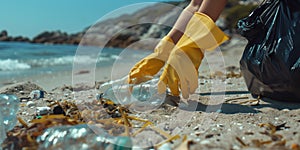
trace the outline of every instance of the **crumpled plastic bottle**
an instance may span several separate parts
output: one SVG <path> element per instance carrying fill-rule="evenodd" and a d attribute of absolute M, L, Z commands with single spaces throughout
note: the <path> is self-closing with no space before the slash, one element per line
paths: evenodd
<path fill-rule="evenodd" d="M 19 109 L 20 100 L 19 99 L 17 96 L 8 94 L 0 94 L 0 108 L 1 114 L 3 118 L 3 122 L 0 122 L 4 124 L 5 130 L 5 131 L 9 131 L 9 130 L 13 129 L 13 128 L 16 124 L 17 120 L 16 116 Z"/>
<path fill-rule="evenodd" d="M 14 95 L 4 94 L 0 94 L 0 145 L 2 144 L 2 143 L 6 137 L 6 132 L 12 129 L 13 129 L 16 124 L 17 120 L 16 116 L 19 109 L 20 100 Z M 1 146 L 0 147 L 0 149 L 2 149 Z"/>
<path fill-rule="evenodd" d="M 125 105 L 129 107 L 129 109 L 140 112 L 146 112 L 151 111 L 157 108 L 164 102 L 166 96 L 165 92 L 164 94 L 158 94 L 157 85 L 157 84 L 159 80 L 158 78 L 152 78 L 151 80 L 138 84 L 128 84 L 127 81 L 128 76 L 125 76 L 125 77 L 102 84 L 99 88 L 100 92 L 103 93 L 103 98 L 105 98 L 109 99 L 118 104 L 120 104 Z"/>
<path fill-rule="evenodd" d="M 1 145 L 4 140 L 5 140 L 6 136 L 5 129 L 3 121 L 3 117 L 2 112 L 0 112 L 1 116 L 0 114 L 0 150 L 2 150 L 2 149 Z"/>
<path fill-rule="evenodd" d="M 101 128 L 94 125 L 81 124 L 73 126 L 58 126 L 50 128 L 44 131 L 45 132 L 36 139 L 39 144 L 39 150 L 47 150 L 51 149 L 60 150 L 86 150 L 101 149 L 128 150 L 132 148 L 132 140 L 128 137 L 124 137 L 120 136 L 116 137 L 110 135 Z"/>

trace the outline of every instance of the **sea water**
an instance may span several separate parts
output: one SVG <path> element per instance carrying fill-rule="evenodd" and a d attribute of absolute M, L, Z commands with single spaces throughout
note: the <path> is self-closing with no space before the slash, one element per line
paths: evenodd
<path fill-rule="evenodd" d="M 56 45 L 34 44 L 30 43 L 8 42 L 0 42 L 0 88 L 6 83 L 17 78 L 31 77 L 29 76 L 48 74 L 55 74 L 56 72 L 67 71 L 72 71 L 75 56 L 78 51 L 78 46 L 74 45 Z M 90 46 L 86 46 L 85 50 L 86 49 L 92 50 L 97 53 L 86 56 L 80 58 L 81 61 L 86 62 L 90 61 L 90 57 L 97 56 L 97 62 L 96 66 L 98 69 L 102 67 L 112 66 L 116 61 L 117 59 L 119 63 L 127 63 L 129 60 L 133 64 L 140 59 L 148 54 L 149 52 L 142 51 L 136 50 L 124 49 L 112 48 L 103 48 Z M 126 56 L 122 53 L 126 50 Z"/>

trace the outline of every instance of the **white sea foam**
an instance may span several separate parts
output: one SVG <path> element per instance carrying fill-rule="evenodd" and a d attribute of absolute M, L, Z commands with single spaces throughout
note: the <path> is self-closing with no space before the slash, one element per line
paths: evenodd
<path fill-rule="evenodd" d="M 9 71 L 14 70 L 25 69 L 29 69 L 32 67 L 28 64 L 20 62 L 17 60 L 10 59 L 6 59 L 4 60 L 0 59 L 0 71 Z"/>
<path fill-rule="evenodd" d="M 27 63 L 34 67 L 38 67 L 42 66 L 45 67 L 49 66 L 64 65 L 72 64 L 74 60 L 74 56 L 64 56 L 62 57 L 53 58 L 43 59 L 32 59 L 27 61 Z"/>
<path fill-rule="evenodd" d="M 52 58 L 44 59 L 40 59 L 30 60 L 29 63 L 32 66 L 51 66 L 64 65 L 68 65 L 73 64 L 73 62 L 86 64 L 89 63 L 93 63 L 92 58 L 89 56 L 75 56 L 77 57 L 71 56 L 62 56 L 64 57 Z M 116 58 L 115 56 L 100 56 L 98 59 L 102 61 L 108 61 L 112 60 Z"/>
<path fill-rule="evenodd" d="M 62 57 L 51 58 L 43 59 L 44 58 L 38 59 L 21 60 L 11 59 L 0 59 L 0 71 L 8 71 L 24 69 L 28 69 L 36 67 L 47 67 L 56 66 L 67 65 L 71 65 L 75 62 L 81 64 L 83 64 L 96 63 L 90 60 L 92 60 L 90 56 L 76 56 L 78 57 L 70 56 L 64 56 Z M 110 55 L 106 56 L 99 56 L 98 61 L 100 60 L 101 62 L 105 61 L 109 61 L 117 59 L 119 57 L 116 55 Z"/>

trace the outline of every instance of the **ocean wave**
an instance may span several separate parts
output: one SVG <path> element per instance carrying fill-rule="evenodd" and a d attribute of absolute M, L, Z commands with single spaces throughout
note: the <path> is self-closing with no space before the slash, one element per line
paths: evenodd
<path fill-rule="evenodd" d="M 81 64 L 86 64 L 93 63 L 95 62 L 90 60 L 94 60 L 89 56 L 75 56 L 77 57 L 71 56 L 64 56 L 62 57 L 55 58 L 41 59 L 35 59 L 28 61 L 28 64 L 33 67 L 37 67 L 44 66 L 42 67 L 50 66 L 67 65 L 71 65 L 75 62 Z M 114 57 L 109 57 L 105 56 L 105 57 L 100 56 L 98 59 L 102 61 L 109 61 L 115 59 Z M 77 60 L 74 60 L 75 59 Z"/>
<path fill-rule="evenodd" d="M 74 60 L 74 56 L 64 56 L 62 57 L 51 58 L 43 59 L 35 59 L 27 60 L 26 63 L 28 63 L 30 66 L 35 67 L 45 67 L 49 66 L 64 65 L 72 64 Z"/>
<path fill-rule="evenodd" d="M 29 69 L 37 67 L 50 67 L 54 66 L 71 65 L 74 63 L 74 59 L 76 59 L 75 62 L 78 63 L 86 64 L 90 63 L 94 63 L 94 61 L 90 61 L 93 59 L 89 56 L 75 56 L 77 57 L 71 56 L 65 56 L 61 57 L 46 58 L 36 59 L 28 59 L 24 60 L 10 59 L 0 59 L 0 71 L 9 71 L 23 69 Z M 112 61 L 118 58 L 120 58 L 116 55 L 100 55 L 98 58 L 98 62 L 108 61 Z"/>
<path fill-rule="evenodd" d="M 0 59 L 0 71 L 10 71 L 15 70 L 26 69 L 30 69 L 31 67 L 30 65 L 22 62 L 20 62 L 17 60 L 10 59 L 6 59 L 4 60 Z"/>

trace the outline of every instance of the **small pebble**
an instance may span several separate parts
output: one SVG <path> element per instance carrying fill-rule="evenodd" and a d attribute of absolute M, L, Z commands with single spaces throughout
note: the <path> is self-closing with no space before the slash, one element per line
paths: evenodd
<path fill-rule="evenodd" d="M 20 106 L 21 107 L 25 107 L 27 105 L 25 103 L 21 103 Z"/>
<path fill-rule="evenodd" d="M 32 101 L 28 101 L 26 104 L 27 107 L 31 108 L 37 105 L 36 104 L 36 103 Z"/>
<path fill-rule="evenodd" d="M 164 115 L 165 118 L 170 118 L 170 115 Z"/>
<path fill-rule="evenodd" d="M 199 136 L 203 133 L 201 132 L 196 132 L 194 134 L 197 136 Z"/>
<path fill-rule="evenodd" d="M 254 135 L 254 133 L 250 131 L 248 131 L 243 134 L 247 135 Z"/>
<path fill-rule="evenodd" d="M 44 115 L 50 113 L 51 108 L 49 107 L 36 107 L 36 111 L 37 115 Z"/>
<path fill-rule="evenodd" d="M 204 140 L 199 143 L 203 145 L 204 145 L 212 143 L 208 140 Z"/>
<path fill-rule="evenodd" d="M 193 129 L 194 131 L 199 130 L 199 126 L 197 126 Z"/>
<path fill-rule="evenodd" d="M 211 138 L 215 135 L 211 134 L 209 134 L 204 137 L 206 138 Z"/>
<path fill-rule="evenodd" d="M 21 99 L 21 102 L 27 102 L 29 100 L 27 99 Z"/>
<path fill-rule="evenodd" d="M 233 145 L 232 149 L 235 150 L 242 149 L 237 145 Z"/>
<path fill-rule="evenodd" d="M 283 112 L 287 112 L 291 110 L 288 109 L 282 109 Z"/>
<path fill-rule="evenodd" d="M 194 139 L 195 142 L 200 142 L 202 140 L 199 138 Z"/>
<path fill-rule="evenodd" d="M 52 101 L 53 100 L 47 99 L 42 99 L 45 101 L 51 103 Z"/>
<path fill-rule="evenodd" d="M 231 82 L 224 82 L 229 85 L 234 84 Z"/>
<path fill-rule="evenodd" d="M 217 127 L 224 127 L 224 125 L 222 124 L 216 124 Z"/>
<path fill-rule="evenodd" d="M 236 123 L 236 125 L 241 126 L 243 124 L 239 123 Z"/>

